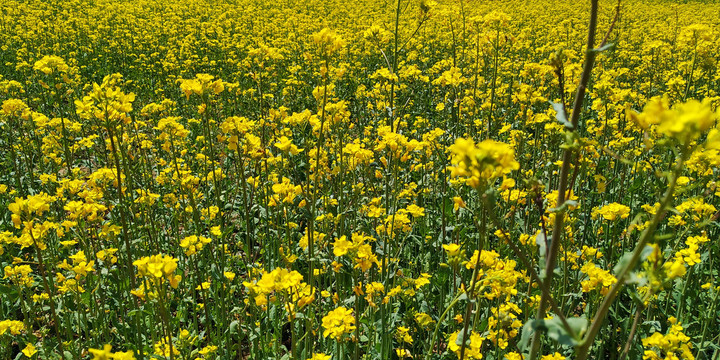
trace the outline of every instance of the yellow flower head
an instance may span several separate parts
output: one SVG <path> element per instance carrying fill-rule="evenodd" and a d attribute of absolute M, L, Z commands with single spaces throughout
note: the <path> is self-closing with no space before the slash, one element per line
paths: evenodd
<path fill-rule="evenodd" d="M 451 161 L 454 165 L 449 168 L 453 177 L 464 177 L 469 186 L 476 188 L 486 185 L 488 181 L 502 176 L 514 170 L 519 169 L 519 163 L 515 160 L 514 151 L 511 145 L 504 143 L 491 140 L 486 140 L 476 144 L 472 139 L 458 138 L 454 144 L 449 147 L 451 154 Z"/>
<path fill-rule="evenodd" d="M 332 339 L 340 340 L 342 336 L 355 330 L 355 318 L 352 310 L 341 306 L 329 312 L 322 320 L 322 325 L 324 329 L 323 336 L 326 337 L 330 336 Z"/>

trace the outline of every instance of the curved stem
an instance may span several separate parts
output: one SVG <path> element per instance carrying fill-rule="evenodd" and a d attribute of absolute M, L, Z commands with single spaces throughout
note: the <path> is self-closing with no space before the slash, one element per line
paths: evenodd
<path fill-rule="evenodd" d="M 458 292 L 458 293 L 445 310 L 442 314 L 437 323 L 431 339 L 430 346 L 426 357 L 429 358 L 432 353 L 437 336 L 440 325 L 443 321 L 452 307 L 458 302 L 461 296 L 464 292 Z"/>
<path fill-rule="evenodd" d="M 640 318 L 645 307 L 638 305 L 633 321 L 631 328 L 631 330 L 622 352 L 618 360 L 623 360 L 626 358 L 633 340 L 637 327 Z"/>

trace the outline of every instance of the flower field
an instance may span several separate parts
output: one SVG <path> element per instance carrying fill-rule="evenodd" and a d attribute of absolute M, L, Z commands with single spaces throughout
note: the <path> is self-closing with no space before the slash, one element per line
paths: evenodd
<path fill-rule="evenodd" d="M 720 359 L 720 126 L 720 5 L 711 1 L 384 0 L 274 0 L 4 0 L 0 5 L 0 290 L 0 359 L 275 359 L 279 360 L 438 359 L 558 360 L 563 359 Z"/>

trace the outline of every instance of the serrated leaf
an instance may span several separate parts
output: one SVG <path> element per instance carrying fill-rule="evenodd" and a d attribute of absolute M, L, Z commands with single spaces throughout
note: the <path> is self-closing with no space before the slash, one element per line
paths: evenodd
<path fill-rule="evenodd" d="M 661 331 L 662 327 L 660 322 L 655 320 L 651 320 L 653 321 L 645 321 L 641 324 L 644 326 L 649 326 L 651 330 L 655 330 L 654 331 L 650 331 L 650 333 L 655 332 Z"/>

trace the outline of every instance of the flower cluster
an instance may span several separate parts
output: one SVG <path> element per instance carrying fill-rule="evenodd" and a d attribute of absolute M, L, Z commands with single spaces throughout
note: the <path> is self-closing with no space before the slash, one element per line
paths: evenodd
<path fill-rule="evenodd" d="M 608 292 L 611 286 L 617 282 L 617 279 L 609 271 L 601 269 L 592 262 L 588 262 L 580 269 L 582 273 L 586 274 L 588 278 L 581 282 L 582 291 L 586 293 L 599 288 L 601 294 L 604 295 Z"/>
<path fill-rule="evenodd" d="M 176 289 L 183 276 L 174 274 L 177 268 L 178 259 L 174 258 L 169 255 L 159 254 L 147 257 L 143 257 L 133 262 L 133 265 L 137 267 L 139 277 L 140 276 L 145 277 L 158 283 L 161 283 L 163 279 L 167 280 L 170 285 Z"/>
<path fill-rule="evenodd" d="M 474 331 L 470 331 L 465 341 L 464 354 L 465 359 L 476 359 L 478 360 L 483 358 L 482 351 L 482 346 L 485 339 L 484 337 Z M 460 354 L 462 350 L 463 339 L 462 337 L 463 331 L 459 330 L 450 334 L 448 338 L 448 349 L 454 353 L 460 358 Z"/>
<path fill-rule="evenodd" d="M 604 220 L 613 221 L 622 219 L 626 219 L 630 213 L 630 207 L 617 203 L 611 203 L 598 208 L 593 209 L 592 213 L 592 217 L 596 218 L 600 215 Z"/>
<path fill-rule="evenodd" d="M 479 188 L 484 185 L 486 181 L 499 177 L 519 168 L 519 163 L 515 160 L 513 148 L 508 144 L 490 140 L 486 140 L 477 144 L 472 139 L 459 138 L 448 148 L 452 155 L 451 161 L 454 165 L 450 167 L 452 177 L 463 177 L 468 185 L 474 188 Z"/>
<path fill-rule="evenodd" d="M 353 314 L 353 310 L 342 307 L 342 306 L 330 311 L 327 315 L 322 318 L 322 326 L 325 330 L 322 332 L 324 337 L 330 337 L 336 340 L 341 340 L 344 335 L 350 333 L 356 329 L 355 322 L 355 318 Z"/>
<path fill-rule="evenodd" d="M 135 360 L 134 353 L 133 351 L 119 352 L 112 352 L 112 346 L 108 344 L 105 344 L 102 349 L 97 349 L 91 348 L 87 351 L 93 356 L 92 360 Z"/>
<path fill-rule="evenodd" d="M 644 360 L 676 359 L 691 360 L 695 358 L 691 350 L 692 346 L 690 342 L 690 338 L 683 333 L 683 328 L 673 316 L 668 321 L 672 324 L 665 335 L 659 332 L 655 332 L 648 337 L 642 339 L 642 344 L 645 349 L 643 356 Z"/>

